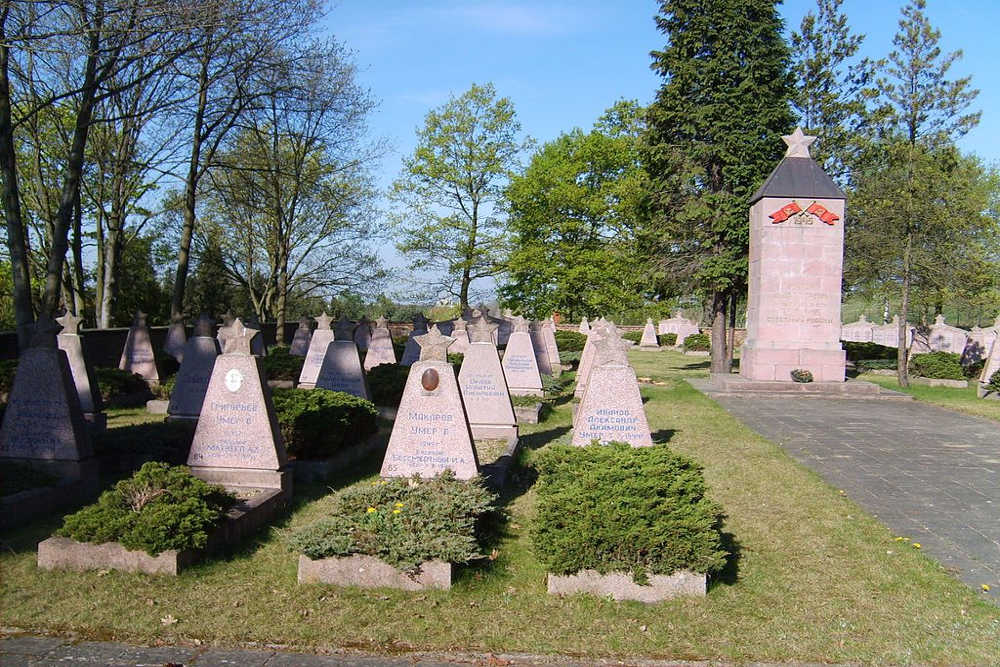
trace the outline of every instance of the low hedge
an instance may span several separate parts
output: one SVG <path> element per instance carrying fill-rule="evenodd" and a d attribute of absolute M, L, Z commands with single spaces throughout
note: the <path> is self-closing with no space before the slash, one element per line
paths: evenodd
<path fill-rule="evenodd" d="M 577 367 L 580 361 L 582 353 L 579 351 L 565 351 L 560 349 L 559 354 L 560 364 L 567 369 Z"/>
<path fill-rule="evenodd" d="M 485 488 L 480 479 L 459 482 L 449 470 L 433 478 L 393 478 L 355 485 L 339 491 L 329 498 L 326 516 L 292 534 L 289 543 L 294 550 L 314 559 L 359 554 L 374 556 L 400 569 L 413 571 L 422 562 L 435 559 L 453 563 L 465 563 L 483 557 L 480 540 L 482 520 L 494 510 L 495 496 Z"/>
<path fill-rule="evenodd" d="M 330 457 L 345 446 L 365 439 L 377 431 L 377 410 L 370 401 L 345 393 L 316 388 L 312 389 L 273 389 L 272 395 L 280 429 L 288 454 L 299 459 L 317 459 Z"/>
<path fill-rule="evenodd" d="M 560 352 L 581 352 L 586 344 L 587 336 L 577 331 L 556 330 L 554 333 L 557 346 Z"/>
<path fill-rule="evenodd" d="M 711 340 L 708 334 L 699 333 L 695 334 L 692 334 L 686 337 L 683 342 L 683 345 L 686 351 L 710 351 L 711 347 Z"/>
<path fill-rule="evenodd" d="M 403 393 L 410 368 L 394 364 L 382 364 L 372 368 L 367 374 L 368 385 L 372 400 L 376 405 L 390 407 L 398 407 Z"/>
<path fill-rule="evenodd" d="M 134 407 L 144 405 L 152 396 L 149 386 L 141 376 L 116 368 L 95 368 L 94 373 L 102 399 L 103 405 L 114 407 Z"/>
<path fill-rule="evenodd" d="M 869 342 L 841 341 L 842 347 L 846 352 L 846 356 L 847 360 L 855 362 L 862 360 L 872 360 L 876 359 L 893 360 L 897 359 L 897 348 L 884 346 Z"/>
<path fill-rule="evenodd" d="M 622 334 L 622 339 L 630 341 L 637 345 L 641 342 L 643 331 L 629 331 Z"/>
<path fill-rule="evenodd" d="M 266 355 L 260 358 L 268 380 L 298 381 L 306 357 L 288 354 L 291 348 L 284 346 L 277 346 L 271 348 Z"/>
<path fill-rule="evenodd" d="M 605 445 L 593 444 L 585 447 L 549 446 L 538 456 L 537 512 L 532 534 L 534 550 L 550 574 L 572 574 L 588 568 L 602 573 L 629 572 L 637 583 L 645 583 L 651 574 L 670 574 L 683 568 L 702 573 L 719 572 L 726 562 L 727 553 L 722 544 L 721 529 L 723 514 L 720 506 L 707 497 L 702 468 L 692 460 L 674 453 L 662 445 L 633 448 L 623 442 Z"/>
<path fill-rule="evenodd" d="M 131 478 L 118 482 L 112 489 L 102 493 L 97 502 L 65 517 L 63 525 L 55 534 L 82 542 L 101 543 L 115 541 L 132 550 L 143 550 L 153 556 L 170 549 L 204 548 L 210 532 L 237 500 L 220 487 L 210 485 L 192 476 L 186 467 L 151 462 L 144 464 Z"/>
<path fill-rule="evenodd" d="M 670 333 L 658 335 L 658 339 L 659 345 L 664 346 L 675 346 L 677 342 L 677 333 L 672 332 Z"/>
<path fill-rule="evenodd" d="M 966 379 L 960 360 L 960 354 L 941 351 L 913 355 L 910 360 L 910 372 L 916 376 L 935 379 L 941 379 L 962 380 Z"/>
<path fill-rule="evenodd" d="M 859 373 L 862 373 L 875 370 L 896 370 L 898 367 L 897 359 L 863 359 L 855 361 L 855 366 Z"/>
<path fill-rule="evenodd" d="M 1000 393 L 1000 370 L 994 372 L 986 384 L 986 389 L 992 392 Z"/>

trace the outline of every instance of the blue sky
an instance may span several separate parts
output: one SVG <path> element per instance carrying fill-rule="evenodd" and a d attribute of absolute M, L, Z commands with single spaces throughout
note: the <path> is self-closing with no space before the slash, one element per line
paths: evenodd
<path fill-rule="evenodd" d="M 499 1 L 339 1 L 326 19 L 327 30 L 354 51 L 361 84 L 369 88 L 381 104 L 369 123 L 373 136 L 385 137 L 394 149 L 384 157 L 378 173 L 380 183 L 387 187 L 398 174 L 402 158 L 413 151 L 415 131 L 429 110 L 464 92 L 472 83 L 493 82 L 499 94 L 512 98 L 525 133 L 543 143 L 574 127 L 589 128 L 604 109 L 620 98 L 634 98 L 645 104 L 652 100 L 660 80 L 649 70 L 649 51 L 663 46 L 664 40 L 652 21 L 658 5 L 651 0 Z M 964 151 L 976 153 L 989 163 L 1000 163 L 1000 84 L 1000 41 L 992 28 L 1000 24 L 1000 3 L 996 0 L 928 0 L 927 13 L 933 25 L 942 31 L 941 46 L 946 51 L 962 49 L 965 56 L 952 67 L 953 76 L 973 75 L 973 85 L 981 91 L 974 108 L 984 110 L 981 124 L 960 142 Z M 854 30 L 867 35 L 862 54 L 876 58 L 889 54 L 902 0 L 845 0 L 843 7 Z M 788 29 L 796 27 L 804 14 L 815 7 L 815 0 L 792 0 L 779 5 Z"/>

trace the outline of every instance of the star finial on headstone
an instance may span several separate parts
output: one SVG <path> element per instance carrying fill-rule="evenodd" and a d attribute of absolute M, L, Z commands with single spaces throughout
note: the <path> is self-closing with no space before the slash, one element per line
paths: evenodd
<path fill-rule="evenodd" d="M 322 315 L 315 318 L 317 323 L 317 329 L 330 329 L 331 318 L 323 311 Z"/>
<path fill-rule="evenodd" d="M 388 328 L 388 320 L 383 316 L 379 316 L 376 320 L 376 328 Z"/>
<path fill-rule="evenodd" d="M 803 133 L 801 128 L 797 127 L 791 135 L 783 135 L 782 138 L 788 147 L 784 157 L 810 158 L 809 147 L 815 140 L 816 136 L 808 136 Z"/>
<path fill-rule="evenodd" d="M 212 337 L 214 332 L 215 322 L 208 314 L 203 312 L 199 317 L 194 326 L 193 336 L 198 337 Z"/>
<path fill-rule="evenodd" d="M 254 328 L 246 327 L 240 319 L 236 318 L 228 329 L 228 334 L 225 340 L 224 354 L 252 355 L 251 344 L 254 337 L 259 334 L 259 330 Z"/>
<path fill-rule="evenodd" d="M 453 331 L 466 331 L 468 324 L 464 318 L 460 317 L 454 320 L 454 324 Z"/>
<path fill-rule="evenodd" d="M 355 326 L 351 320 L 347 319 L 345 315 L 342 314 L 340 318 L 336 321 L 334 339 L 337 340 L 352 340 Z"/>
<path fill-rule="evenodd" d="M 30 347 L 42 347 L 53 348 L 57 347 L 56 335 L 60 330 L 60 325 L 47 314 L 43 312 L 38 318 L 33 327 L 31 338 L 29 343 Z"/>
<path fill-rule="evenodd" d="M 135 327 L 146 327 L 147 325 L 146 321 L 147 315 L 140 310 L 137 310 L 134 316 L 132 326 Z"/>
<path fill-rule="evenodd" d="M 62 328 L 59 334 L 78 335 L 79 326 L 83 319 L 67 311 L 63 316 L 54 319 Z"/>
<path fill-rule="evenodd" d="M 435 325 L 432 325 L 428 333 L 420 336 L 415 336 L 414 339 L 420 346 L 420 354 L 419 361 L 447 361 L 447 349 L 456 339 L 441 334 Z"/>
<path fill-rule="evenodd" d="M 492 332 L 494 328 L 486 319 L 482 317 L 476 318 L 466 326 L 470 343 L 485 342 L 493 343 Z"/>
<path fill-rule="evenodd" d="M 529 333 L 529 328 L 528 321 L 524 317 L 520 316 L 513 317 L 513 331 L 516 333 Z"/>

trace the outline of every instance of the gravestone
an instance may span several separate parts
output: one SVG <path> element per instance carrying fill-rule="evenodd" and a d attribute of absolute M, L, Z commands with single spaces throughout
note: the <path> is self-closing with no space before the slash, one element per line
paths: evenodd
<path fill-rule="evenodd" d="M 62 328 L 57 337 L 57 347 L 65 352 L 84 419 L 95 426 L 98 431 L 103 431 L 106 426 L 106 416 L 103 412 L 103 406 L 98 384 L 91 366 L 86 360 L 84 349 L 84 342 L 79 334 L 79 325 L 82 319 L 68 312 L 55 320 Z"/>
<path fill-rule="evenodd" d="M 334 340 L 328 345 L 323 362 L 314 387 L 335 391 L 339 391 L 370 400 L 370 395 L 357 346 L 354 339 L 354 324 L 342 316 L 336 325 Z"/>
<path fill-rule="evenodd" d="M 858 321 L 842 325 L 841 330 L 841 340 L 851 342 L 874 342 L 874 325 L 868 321 L 863 313 Z"/>
<path fill-rule="evenodd" d="M 420 348 L 420 359 L 411 365 L 380 474 L 385 477 L 407 477 L 416 474 L 422 477 L 431 477 L 450 468 L 458 479 L 470 479 L 478 474 L 478 463 L 463 402 L 453 368 L 447 361 L 447 349 L 453 339 L 442 336 L 435 326 L 427 333 L 414 339 Z"/>
<path fill-rule="evenodd" d="M 159 378 L 149 332 L 146 322 L 147 315 L 138 310 L 128 332 L 119 364 L 119 369 L 141 376 L 149 385 L 154 386 L 159 384 Z"/>
<path fill-rule="evenodd" d="M 44 469 L 61 478 L 75 480 L 96 474 L 92 459 L 92 448 L 66 352 L 57 346 L 56 333 L 60 327 L 44 313 L 35 324 L 29 347 L 20 355 L 0 433 L 0 457 L 15 460 Z"/>
<path fill-rule="evenodd" d="M 648 350 L 659 350 L 659 345 L 655 328 L 651 318 L 647 318 L 647 319 L 639 345 L 641 349 Z"/>
<path fill-rule="evenodd" d="M 592 366 L 595 353 L 594 345 L 596 341 L 609 335 L 603 322 L 599 320 L 589 329 L 588 336 L 578 364 L 574 394 L 575 397 L 582 397 L 585 391 L 588 378 Z"/>
<path fill-rule="evenodd" d="M 184 359 L 177 374 L 176 382 L 167 409 L 169 421 L 184 421 L 198 419 L 206 395 L 216 359 L 220 352 L 218 341 L 213 335 L 214 321 L 207 315 L 202 315 L 196 323 L 192 337 L 188 339 L 185 345 Z M 226 341 L 243 333 L 234 331 L 230 324 L 230 330 L 226 332 Z"/>
<path fill-rule="evenodd" d="M 504 346 L 508 344 L 509 338 L 513 330 L 513 326 L 511 321 L 501 317 L 495 317 L 490 314 L 489 309 L 486 305 L 481 303 L 478 308 L 480 315 L 495 327 L 494 332 L 494 341 L 497 346 Z"/>
<path fill-rule="evenodd" d="M 979 384 L 977 390 L 977 396 L 980 398 L 988 398 L 1000 400 L 1000 393 L 988 390 L 987 386 L 994 374 L 1000 371 L 1000 317 L 998 317 L 997 325 L 995 329 L 996 334 L 990 348 L 990 352 L 979 378 Z"/>
<path fill-rule="evenodd" d="M 224 350 L 226 345 L 224 337 L 226 333 L 231 331 L 232 324 L 235 318 L 228 310 L 220 316 L 221 322 L 218 327 L 217 338 L 220 350 Z"/>
<path fill-rule="evenodd" d="M 582 319 L 578 328 L 579 333 L 581 333 L 585 335 L 589 335 L 591 331 L 591 327 L 586 316 L 585 315 Z"/>
<path fill-rule="evenodd" d="M 216 358 L 187 461 L 193 475 L 206 481 L 230 487 L 282 489 L 290 493 L 291 478 L 286 469 L 286 455 L 269 389 L 264 379 L 260 357 L 252 355 L 252 339 L 260 333 L 246 326 L 237 318 L 232 324 L 223 353 Z"/>
<path fill-rule="evenodd" d="M 931 351 L 942 351 L 960 354 L 964 351 L 968 338 L 968 332 L 963 329 L 946 324 L 943 314 L 938 314 L 930 330 L 929 341 L 929 346 Z"/>
<path fill-rule="evenodd" d="M 334 340 L 334 333 L 330 325 L 331 319 L 324 311 L 321 316 L 316 318 L 317 326 L 311 337 L 309 346 L 298 381 L 298 388 L 315 388 L 317 378 L 322 367 L 328 345 Z"/>
<path fill-rule="evenodd" d="M 453 321 L 451 334 L 445 334 L 450 336 L 456 340 L 449 348 L 449 352 L 455 354 L 465 354 L 469 348 L 470 343 L 470 339 L 467 328 L 468 324 L 466 320 L 461 317 Z"/>
<path fill-rule="evenodd" d="M 557 376 L 562 372 L 562 364 L 560 359 L 558 347 L 555 335 L 555 323 L 551 316 L 542 323 L 541 332 L 546 351 L 553 374 Z"/>
<path fill-rule="evenodd" d="M 310 318 L 306 317 L 302 317 L 299 321 L 298 326 L 293 336 L 289 351 L 289 355 L 305 357 L 307 355 L 312 335 L 311 322 Z"/>
<path fill-rule="evenodd" d="M 814 139 L 798 130 L 783 138 L 788 147 L 783 159 L 751 198 L 747 328 L 747 337 L 742 349 L 740 373 L 746 380 L 792 382 L 791 371 L 798 368 L 810 371 L 816 382 L 843 382 L 845 378 L 845 353 L 841 345 L 841 289 L 843 262 L 845 194 L 809 155 L 808 146 Z"/>
<path fill-rule="evenodd" d="M 376 366 L 383 364 L 396 364 L 395 351 L 392 342 L 391 333 L 388 328 L 387 320 L 383 317 L 379 317 L 376 321 L 376 327 L 373 332 L 372 338 L 367 351 L 364 362 L 364 370 L 369 371 Z"/>
<path fill-rule="evenodd" d="M 872 340 L 873 343 L 887 347 L 898 348 L 899 334 L 899 315 L 894 315 L 889 323 L 873 327 Z M 913 337 L 913 327 L 906 326 L 907 338 L 907 345 L 911 344 Z"/>
<path fill-rule="evenodd" d="M 552 376 L 553 372 L 545 342 L 541 323 L 535 322 L 529 323 L 529 334 L 533 349 L 538 369 L 540 374 L 545 375 Z"/>
<path fill-rule="evenodd" d="M 243 322 L 244 328 L 252 329 L 259 332 L 258 336 L 254 336 L 251 342 L 251 351 L 254 356 L 266 356 L 266 348 L 263 333 L 263 328 L 255 314 L 250 314 Z"/>
<path fill-rule="evenodd" d="M 543 392 L 541 379 L 527 322 L 519 316 L 514 326 L 514 330 L 509 337 L 502 361 L 502 366 L 510 394 L 515 395 L 542 396 Z"/>
<path fill-rule="evenodd" d="M 371 322 L 363 315 L 355 329 L 353 334 L 353 338 L 357 346 L 360 351 L 367 351 L 369 345 L 372 337 L 372 329 Z"/>
<path fill-rule="evenodd" d="M 572 446 L 585 446 L 596 440 L 602 444 L 613 441 L 627 442 L 633 447 L 653 445 L 635 372 L 629 365 L 624 350 L 612 335 L 594 340 L 595 353 L 594 364 L 574 422 Z"/>
<path fill-rule="evenodd" d="M 171 324 L 167 332 L 165 341 L 163 347 L 164 352 L 175 359 L 180 364 L 183 360 L 184 347 L 186 340 L 186 332 L 183 318 L 172 318 Z"/>
<path fill-rule="evenodd" d="M 517 440 L 518 430 L 506 381 L 497 350 L 493 343 L 490 325 L 484 320 L 480 319 L 468 325 L 467 332 L 470 341 L 458 376 L 458 380 L 473 439 L 505 439 L 509 444 Z"/>
<path fill-rule="evenodd" d="M 661 320 L 658 325 L 658 333 L 661 335 L 672 333 L 677 335 L 676 346 L 682 345 L 685 338 L 691 335 L 700 333 L 700 329 L 697 322 L 684 317 L 683 312 L 677 309 L 672 318 Z"/>
<path fill-rule="evenodd" d="M 968 340 L 961 358 L 963 365 L 970 365 L 986 359 L 989 355 L 991 349 L 1000 331 L 1000 316 L 998 316 L 996 321 L 992 327 L 983 328 L 975 327 L 970 331 Z"/>
<path fill-rule="evenodd" d="M 413 325 L 405 345 L 403 355 L 399 365 L 409 366 L 416 362 L 420 357 L 420 347 L 415 338 L 428 333 L 427 326 L 428 320 L 420 313 L 412 319 Z"/>

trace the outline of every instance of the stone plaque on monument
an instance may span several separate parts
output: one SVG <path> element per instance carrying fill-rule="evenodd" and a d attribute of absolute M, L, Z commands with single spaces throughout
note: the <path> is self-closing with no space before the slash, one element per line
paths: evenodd
<path fill-rule="evenodd" d="M 365 316 L 362 316 L 355 329 L 353 334 L 353 338 L 357 346 L 360 351 L 366 351 L 370 343 L 373 334 L 371 323 Z"/>
<path fill-rule="evenodd" d="M 232 326 L 242 334 L 227 339 L 227 347 L 216 359 L 187 462 L 194 475 L 211 482 L 237 487 L 284 488 L 286 456 L 269 389 L 263 379 L 260 358 L 251 354 L 251 339 L 260 332 L 246 327 L 237 318 Z"/>
<path fill-rule="evenodd" d="M 450 468 L 459 479 L 470 479 L 478 474 L 478 464 L 466 414 L 453 368 L 446 360 L 447 349 L 453 339 L 442 336 L 435 326 L 428 333 L 417 337 L 415 342 L 421 347 L 419 360 L 411 365 L 405 389 L 399 406 L 380 474 L 386 477 L 413 476 L 430 477 Z"/>
<path fill-rule="evenodd" d="M 512 395 L 543 396 L 541 379 L 527 323 L 523 318 L 517 318 L 517 322 L 514 326 L 514 330 L 509 337 L 502 361 L 502 366 L 509 390 Z"/>
<path fill-rule="evenodd" d="M 74 384 L 77 392 L 81 409 L 86 420 L 94 423 L 102 430 L 106 422 L 100 392 L 92 367 L 87 363 L 83 348 L 84 343 L 79 333 L 79 324 L 83 318 L 67 313 L 55 321 L 63 328 L 57 336 L 57 347 L 65 352 Z"/>
<path fill-rule="evenodd" d="M 311 321 L 309 317 L 302 317 L 299 321 L 298 326 L 293 336 L 289 351 L 289 355 L 306 357 L 307 355 L 312 334 Z"/>
<path fill-rule="evenodd" d="M 413 327 L 406 342 L 400 365 L 409 366 L 416 362 L 420 357 L 420 347 L 415 338 L 428 332 L 427 327 L 428 321 L 422 314 L 418 314 L 413 320 Z"/>
<path fill-rule="evenodd" d="M 328 345 L 325 357 L 314 387 L 348 393 L 369 400 L 370 395 L 357 346 L 354 340 L 354 325 L 343 316 L 336 324 L 334 341 Z"/>
<path fill-rule="evenodd" d="M 50 318 L 42 314 L 35 326 L 30 346 L 21 354 L 0 431 L 0 457 L 36 462 L 51 462 L 53 472 L 62 477 L 76 479 L 85 473 L 79 463 L 92 457 L 92 449 L 66 353 L 57 346 L 56 333 L 60 327 Z"/>
<path fill-rule="evenodd" d="M 159 378 L 149 332 L 146 322 L 146 314 L 138 311 L 128 332 L 119 364 L 119 369 L 139 375 L 150 385 L 155 385 L 159 384 Z"/>
<path fill-rule="evenodd" d="M 629 443 L 632 447 L 653 445 L 635 372 L 629 365 L 624 350 L 610 336 L 594 340 L 595 355 L 594 364 L 574 422 L 572 446 L 585 446 L 596 440 L 601 443 L 616 441 Z"/>
<path fill-rule="evenodd" d="M 298 388 L 313 388 L 323 364 L 328 346 L 334 339 L 334 333 L 330 325 L 331 319 L 324 311 L 321 316 L 316 318 L 317 326 L 311 337 L 308 349 L 298 381 Z"/>
<path fill-rule="evenodd" d="M 656 330 L 651 318 L 647 318 L 647 319 L 639 345 L 641 349 L 648 350 L 659 350 L 659 345 Z"/>
<path fill-rule="evenodd" d="M 369 371 L 376 366 L 383 364 L 396 364 L 395 351 L 392 342 L 391 333 L 389 329 L 387 320 L 383 317 L 379 317 L 376 321 L 376 325 L 364 361 L 364 367 L 365 371 Z"/>
<path fill-rule="evenodd" d="M 493 344 L 490 327 L 483 319 L 468 325 L 467 334 L 473 340 L 468 345 L 458 377 L 461 393 L 471 430 L 474 439 L 503 439 L 513 443 L 518 438 L 518 431 L 507 385 L 496 348 Z"/>
<path fill-rule="evenodd" d="M 529 334 L 535 356 L 537 366 L 540 374 L 552 376 L 553 372 L 545 342 L 541 323 L 532 321 L 529 325 Z"/>
<path fill-rule="evenodd" d="M 845 194 L 809 156 L 808 146 L 814 140 L 798 130 L 783 138 L 788 146 L 785 156 L 751 199 L 747 327 L 747 337 L 742 349 L 740 375 L 748 380 L 792 382 L 791 371 L 797 369 L 810 370 L 816 382 L 843 382 L 845 378 L 845 353 L 841 345 L 841 286 L 843 262 Z"/>
<path fill-rule="evenodd" d="M 175 359 L 180 364 L 183 360 L 184 347 L 186 340 L 186 333 L 183 318 L 172 319 L 171 324 L 167 332 L 165 341 L 163 347 L 164 352 Z"/>
<path fill-rule="evenodd" d="M 218 341 L 213 335 L 214 321 L 206 315 L 202 315 L 196 323 L 193 336 L 186 341 L 184 359 L 178 372 L 174 388 L 171 393 L 167 411 L 170 420 L 186 420 L 197 419 L 200 414 L 212 374 L 216 358 L 220 352 Z M 227 332 L 227 339 L 239 334 Z"/>

